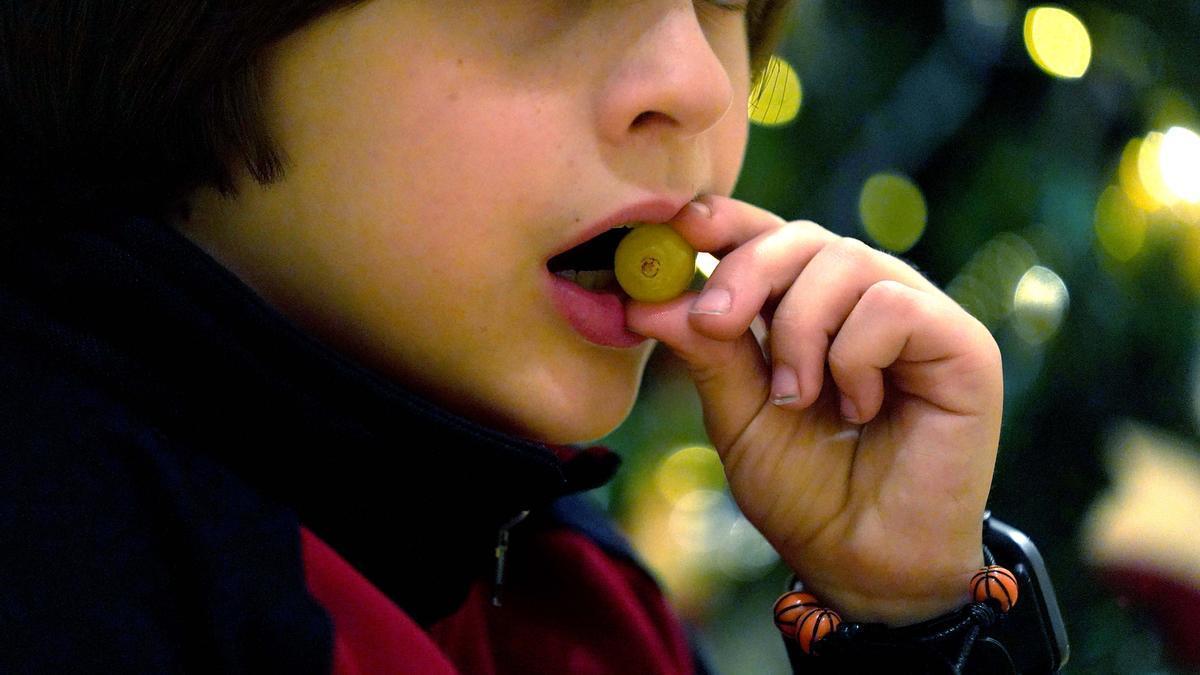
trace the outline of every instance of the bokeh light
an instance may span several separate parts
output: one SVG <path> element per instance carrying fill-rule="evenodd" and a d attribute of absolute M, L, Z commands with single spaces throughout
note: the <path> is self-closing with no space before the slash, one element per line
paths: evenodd
<path fill-rule="evenodd" d="M 1102 494 L 1088 514 L 1084 527 L 1087 533 L 1085 553 L 1093 564 L 1158 569 L 1184 582 L 1200 584 L 1200 539 L 1195 536 L 1194 514 L 1200 511 L 1200 456 L 1195 448 L 1182 438 L 1127 421 L 1114 438 L 1106 458 L 1112 478 L 1110 487 Z"/>
<path fill-rule="evenodd" d="M 1077 16 L 1062 8 L 1051 6 L 1038 6 L 1027 11 L 1024 26 L 1024 37 L 1026 49 L 1037 66 L 1052 76 L 1068 79 L 1080 78 L 1085 74 L 1091 62 L 1092 52 L 1091 38 L 1084 24 Z"/>
<path fill-rule="evenodd" d="M 1061 325 L 1069 304 L 1069 294 L 1065 284 L 1058 274 L 1043 266 L 1035 265 L 1023 274 L 1017 284 L 1013 298 L 1013 317 L 1014 327 L 1018 335 L 1029 344 L 1038 345 L 1044 343 L 1056 334 Z"/>
<path fill-rule="evenodd" d="M 797 117 L 802 103 L 803 91 L 799 76 L 793 67 L 785 60 L 777 56 L 771 56 L 768 63 L 753 88 L 748 101 L 748 110 L 751 121 L 761 126 L 776 127 L 789 124 Z"/>
<path fill-rule="evenodd" d="M 1150 132 L 1141 142 L 1137 158 L 1138 178 L 1141 185 L 1157 205 L 1169 205 L 1178 200 L 1173 191 L 1167 183 L 1162 171 L 1161 154 L 1165 135 L 1160 132 Z"/>
<path fill-rule="evenodd" d="M 1200 202 L 1200 137 L 1193 131 L 1184 127 L 1172 127 L 1163 136 L 1159 156 L 1160 171 L 1164 184 L 1174 198 L 1189 202 Z"/>
<path fill-rule="evenodd" d="M 1094 225 L 1098 245 L 1111 257 L 1122 262 L 1130 260 L 1140 252 L 1145 242 L 1147 225 L 1145 213 L 1133 203 L 1122 189 L 1116 186 L 1110 186 L 1102 193 L 1095 210 Z"/>
<path fill-rule="evenodd" d="M 681 447 L 660 458 L 637 489 L 637 507 L 627 524 L 628 532 L 637 549 L 671 591 L 675 601 L 685 615 L 702 613 L 714 589 L 731 580 L 748 581 L 760 578 L 778 563 L 778 555 L 762 535 L 746 520 L 729 493 L 723 467 L 715 450 L 710 445 L 696 444 Z"/>
<path fill-rule="evenodd" d="M 698 444 L 680 447 L 656 460 L 634 485 L 630 497 L 637 504 L 625 526 L 635 547 L 669 590 L 679 610 L 686 616 L 702 615 L 719 578 L 716 568 L 716 555 L 740 514 L 728 495 L 722 466 L 713 447 Z"/>
<path fill-rule="evenodd" d="M 668 519 L 668 531 L 676 547 L 684 554 L 690 556 L 711 554 L 717 550 L 732 526 L 737 514 L 725 493 L 713 490 L 698 489 L 687 492 L 676 501 Z"/>
<path fill-rule="evenodd" d="M 732 523 L 717 552 L 717 566 L 726 576 L 743 581 L 757 579 L 772 568 L 779 560 L 779 555 L 761 533 L 742 515 L 738 515 Z"/>
<path fill-rule="evenodd" d="M 990 328 L 994 328 L 1011 314 L 1015 290 L 1023 274 L 1039 261 L 1033 246 L 1016 233 L 1004 232 L 996 236 L 977 251 L 959 273 L 947 286 L 947 293 L 965 309 Z"/>
<path fill-rule="evenodd" d="M 900 253 L 907 251 L 915 245 L 925 231 L 927 216 L 926 202 L 919 188 L 907 177 L 893 173 L 882 173 L 871 176 L 864 184 L 859 199 L 859 214 L 866 232 L 873 241 L 889 251 Z"/>
<path fill-rule="evenodd" d="M 1200 201 L 1194 202 L 1181 202 L 1176 209 L 1176 214 L 1182 223 L 1193 226 L 1193 229 L 1200 228 Z"/>
<path fill-rule="evenodd" d="M 690 446 L 678 450 L 667 456 L 659 465 L 654 475 L 655 485 L 661 496 L 673 504 L 695 490 L 719 490 L 723 488 L 725 481 L 722 465 L 715 450 L 705 446 Z"/>
<path fill-rule="evenodd" d="M 1142 182 L 1139 167 L 1142 143 L 1142 139 L 1134 138 L 1127 143 L 1121 155 L 1118 171 L 1118 178 L 1120 186 L 1128 199 L 1134 204 L 1144 211 L 1153 212 L 1163 205 L 1150 193 Z"/>

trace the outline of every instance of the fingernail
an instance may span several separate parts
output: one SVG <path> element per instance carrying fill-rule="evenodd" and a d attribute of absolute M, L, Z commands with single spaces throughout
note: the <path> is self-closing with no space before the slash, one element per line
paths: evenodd
<path fill-rule="evenodd" d="M 797 374 L 794 369 L 789 366 L 780 364 L 776 366 L 772 378 L 771 401 L 776 406 L 785 405 L 797 401 L 799 397 L 799 386 Z"/>
<path fill-rule="evenodd" d="M 689 313 L 708 315 L 723 315 L 729 312 L 732 304 L 731 295 L 727 290 L 719 288 L 705 289 L 694 302 Z"/>
<path fill-rule="evenodd" d="M 694 200 L 689 203 L 691 210 L 701 217 L 704 218 L 709 218 L 712 214 L 711 207 L 704 203 L 696 200 Z"/>
<path fill-rule="evenodd" d="M 859 419 L 859 413 L 853 401 L 843 394 L 840 395 L 840 408 L 841 414 L 845 420 L 854 423 L 858 423 Z"/>

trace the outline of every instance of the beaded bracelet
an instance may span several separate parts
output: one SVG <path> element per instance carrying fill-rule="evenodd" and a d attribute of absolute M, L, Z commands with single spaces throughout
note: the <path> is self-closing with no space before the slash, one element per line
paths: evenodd
<path fill-rule="evenodd" d="M 787 638 L 794 640 L 806 655 L 819 654 L 820 644 L 834 634 L 849 638 L 863 630 L 864 625 L 844 622 L 836 611 L 822 606 L 813 594 L 797 590 L 782 594 L 773 607 L 775 624 Z M 980 630 L 989 626 L 1014 606 L 1018 598 L 1018 583 L 1014 574 L 1003 566 L 990 564 L 976 571 L 968 585 L 973 602 L 958 612 L 963 619 L 947 627 L 937 637 L 946 636 L 970 628 L 958 661 L 965 661 L 971 646 Z M 989 554 L 987 562 L 993 562 Z"/>

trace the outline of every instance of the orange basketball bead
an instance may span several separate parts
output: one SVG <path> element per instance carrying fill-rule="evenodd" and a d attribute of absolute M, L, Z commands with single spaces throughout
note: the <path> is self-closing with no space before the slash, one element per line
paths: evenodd
<path fill-rule="evenodd" d="M 806 611 L 797 622 L 795 637 L 801 649 L 807 654 L 811 654 L 814 645 L 820 640 L 837 629 L 842 621 L 840 616 L 831 609 L 818 607 Z"/>
<path fill-rule="evenodd" d="M 1014 574 L 1004 567 L 997 565 L 992 565 L 981 569 L 974 574 L 970 583 L 970 589 L 972 597 L 976 602 L 991 600 L 997 604 L 1001 612 L 1007 612 L 1018 600 L 1018 583 Z"/>
<path fill-rule="evenodd" d="M 808 593 L 794 591 L 783 594 L 776 602 L 774 607 L 775 625 L 786 635 L 791 636 L 795 634 L 796 624 L 801 615 L 810 609 L 820 607 L 816 597 Z"/>

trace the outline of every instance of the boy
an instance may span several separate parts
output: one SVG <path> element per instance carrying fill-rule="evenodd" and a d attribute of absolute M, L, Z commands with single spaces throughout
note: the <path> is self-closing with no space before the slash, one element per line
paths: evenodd
<path fill-rule="evenodd" d="M 905 263 L 807 222 L 792 222 L 730 198 L 745 149 L 752 64 L 762 65 L 786 3 L 391 0 L 207 7 L 174 0 L 116 9 L 94 2 L 18 2 L 0 11 L 10 132 L 3 159 L 28 171 L 6 176 L 5 342 L 7 494 L 3 662 L 27 670 L 452 672 L 686 672 L 698 667 L 652 583 L 568 495 L 604 482 L 616 465 L 610 454 L 567 447 L 605 435 L 629 413 L 651 345 L 660 340 L 688 363 L 702 399 L 706 424 L 739 505 L 815 595 L 849 621 L 910 625 L 963 607 L 971 574 L 984 563 L 979 531 L 997 450 L 1002 398 L 1000 355 L 987 330 Z M 723 258 L 703 292 L 652 305 L 582 288 L 549 272 L 548 261 L 616 226 L 666 221 L 696 247 Z M 770 319 L 766 356 L 748 329 L 760 311 Z"/>

